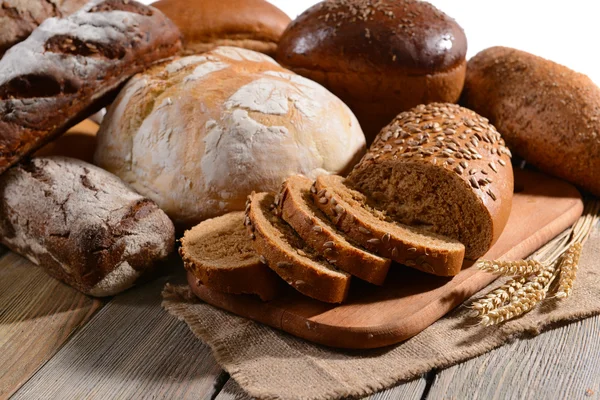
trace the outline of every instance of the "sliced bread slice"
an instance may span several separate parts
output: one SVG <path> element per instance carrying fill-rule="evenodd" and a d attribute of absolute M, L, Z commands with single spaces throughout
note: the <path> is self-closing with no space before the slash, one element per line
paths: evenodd
<path fill-rule="evenodd" d="M 315 187 L 312 191 L 315 203 L 330 219 L 336 226 L 340 230 L 367 249 L 395 261 L 431 274 L 442 276 L 454 276 L 461 270 L 465 251 L 464 245 L 457 240 L 449 238 L 388 220 L 384 214 L 374 209 L 370 208 L 364 195 L 346 186 L 343 177 L 330 175 L 317 178 Z"/>
<path fill-rule="evenodd" d="M 292 227 L 305 242 L 323 256 L 327 261 L 340 269 L 368 282 L 379 285 L 383 284 L 390 266 L 391 261 L 368 252 L 351 243 L 345 235 L 337 230 L 322 211 L 315 205 L 310 191 L 313 181 L 300 175 L 288 178 L 282 185 L 281 191 L 275 201 L 282 218 Z"/>
<path fill-rule="evenodd" d="M 244 212 L 233 212 L 217 218 L 207 220 L 184 233 L 179 251 L 186 269 L 193 274 L 198 281 L 209 288 L 227 293 L 240 294 L 255 294 L 265 301 L 275 298 L 283 284 L 280 278 L 260 260 L 246 231 L 244 224 Z"/>
<path fill-rule="evenodd" d="M 250 197 L 246 210 L 247 216 L 245 222 L 257 252 L 277 274 L 297 290 L 305 295 L 324 302 L 333 303 L 342 303 L 346 298 L 350 283 L 350 275 L 337 269 L 320 256 L 298 236 L 296 232 L 278 216 L 274 203 L 275 195 L 268 193 L 253 193 Z"/>

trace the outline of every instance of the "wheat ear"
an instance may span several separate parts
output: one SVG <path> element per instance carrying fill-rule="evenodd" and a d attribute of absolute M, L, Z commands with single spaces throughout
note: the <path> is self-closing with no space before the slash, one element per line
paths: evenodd
<path fill-rule="evenodd" d="M 483 260 L 479 261 L 478 266 L 480 270 L 504 276 L 527 275 L 536 273 L 543 269 L 543 265 L 537 260 L 529 259 L 531 260 L 505 261 L 495 261 Z"/>
<path fill-rule="evenodd" d="M 577 242 L 570 247 L 564 255 L 560 262 L 559 267 L 560 271 L 559 284 L 556 295 L 557 298 L 565 298 L 571 296 L 574 280 L 575 280 L 582 248 L 582 243 Z"/>

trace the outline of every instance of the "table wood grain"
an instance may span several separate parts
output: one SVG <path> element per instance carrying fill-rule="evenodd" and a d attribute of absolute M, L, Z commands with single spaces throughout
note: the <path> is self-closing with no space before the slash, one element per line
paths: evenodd
<path fill-rule="evenodd" d="M 28 261 L 13 253 L 7 253 L 0 260 L 0 399 L 8 398 L 42 366 L 50 359 L 78 328 L 82 327 L 102 305 L 100 301 L 92 299 L 48 276 L 45 272 Z"/>

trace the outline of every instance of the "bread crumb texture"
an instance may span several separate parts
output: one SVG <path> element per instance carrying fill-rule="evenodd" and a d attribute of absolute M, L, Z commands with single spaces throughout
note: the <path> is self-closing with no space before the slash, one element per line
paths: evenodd
<path fill-rule="evenodd" d="M 208 53 L 177 59 L 153 68 L 132 78 L 112 106 L 100 129 L 95 160 L 97 164 L 117 175 L 139 192 L 157 202 L 176 223 L 186 226 L 232 211 L 243 210 L 246 197 L 251 191 L 276 191 L 283 180 L 290 175 L 302 174 L 313 179 L 321 174 L 346 172 L 364 155 L 365 139 L 359 124 L 347 106 L 320 85 L 282 68 L 268 56 L 248 50 L 230 47 L 220 47 Z"/>

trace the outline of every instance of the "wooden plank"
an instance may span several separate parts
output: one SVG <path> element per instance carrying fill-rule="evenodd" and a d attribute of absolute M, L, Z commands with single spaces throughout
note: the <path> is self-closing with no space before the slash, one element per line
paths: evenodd
<path fill-rule="evenodd" d="M 193 336 L 188 327 L 161 308 L 161 291 L 167 281 L 178 281 L 172 277 L 162 277 L 153 282 L 128 291 L 112 300 L 45 365 L 15 395 L 13 399 L 64 398 L 107 399 L 155 398 L 200 399 L 210 398 L 214 391 L 221 369 L 213 358 L 209 348 Z"/>
<path fill-rule="evenodd" d="M 410 400 L 419 400 L 421 399 L 426 386 L 426 380 L 423 378 L 419 378 L 405 383 L 365 398 L 363 400 L 393 400 L 397 399 Z M 230 378 L 219 393 L 215 400 L 249 400 L 251 399 L 239 386 L 234 380 Z"/>
<path fill-rule="evenodd" d="M 205 302 L 287 332 L 310 341 L 334 347 L 351 348 L 376 348 L 400 342 L 419 333 L 472 295 L 492 282 L 497 276 L 472 268 L 473 262 L 465 260 L 464 268 L 457 276 L 450 278 L 434 276 L 410 268 L 397 265 L 391 268 L 384 286 L 369 285 L 357 279 L 353 281 L 347 302 L 341 305 L 326 304 L 302 295 L 291 287 L 280 297 L 268 302 L 262 302 L 256 296 L 227 294 L 214 291 L 203 285 L 195 285 L 196 279 L 190 279 L 191 288 Z M 514 197 L 512 211 L 507 225 L 501 237 L 484 257 L 488 259 L 519 259 L 529 255 L 570 226 L 579 218 L 583 210 L 583 203 L 577 189 L 568 183 L 531 171 L 516 170 L 515 175 L 515 186 L 518 190 Z"/>
<path fill-rule="evenodd" d="M 35 266 L 27 260 L 13 253 L 7 253 L 0 260 L 0 399 L 8 398 L 42 366 L 46 361 L 50 359 L 77 329 L 85 324 L 102 305 L 100 301 L 94 300 L 50 277 L 42 269 Z"/>
<path fill-rule="evenodd" d="M 531 339 L 519 340 L 479 357 L 444 370 L 437 375 L 427 398 L 436 399 L 513 399 L 600 399 L 600 315 L 550 331 Z"/>

